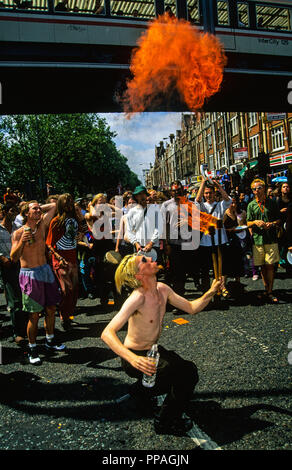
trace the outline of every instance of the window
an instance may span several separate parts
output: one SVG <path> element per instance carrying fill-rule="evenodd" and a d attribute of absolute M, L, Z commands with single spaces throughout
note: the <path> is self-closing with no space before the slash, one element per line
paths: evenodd
<path fill-rule="evenodd" d="M 258 156 L 259 150 L 259 135 L 255 135 L 255 136 L 250 137 L 250 148 L 251 158 L 255 158 Z"/>
<path fill-rule="evenodd" d="M 200 23 L 199 1 L 200 0 L 187 0 L 187 4 L 188 20 L 189 21 L 192 23 Z"/>
<path fill-rule="evenodd" d="M 0 2 L 0 8 L 12 9 L 17 11 L 18 9 L 21 10 L 40 10 L 47 11 L 48 7 L 47 0 L 37 0 L 39 1 L 33 0 L 4 0 Z M 62 0 L 58 0 L 58 2 Z"/>
<path fill-rule="evenodd" d="M 249 125 L 250 127 L 256 125 L 257 123 L 257 113 L 255 112 L 249 112 L 248 115 L 248 119 Z"/>
<path fill-rule="evenodd" d="M 217 3 L 217 24 L 221 26 L 226 26 L 230 25 L 229 12 L 228 7 L 228 3 L 226 0 L 224 1 L 220 1 L 218 0 Z"/>
<path fill-rule="evenodd" d="M 164 4 L 165 12 L 169 12 L 169 13 L 174 15 L 175 17 L 177 13 L 176 10 L 176 1 L 174 0 L 165 0 Z"/>
<path fill-rule="evenodd" d="M 151 18 L 155 17 L 155 9 L 154 2 L 143 1 L 139 0 L 134 0 L 130 2 L 126 2 L 120 1 L 110 0 L 111 10 L 111 14 L 113 15 L 130 17 L 147 18 Z M 173 12 L 175 13 L 175 9 Z"/>
<path fill-rule="evenodd" d="M 209 127 L 210 123 L 210 116 L 208 112 L 205 116 L 205 126 L 206 128 Z"/>
<path fill-rule="evenodd" d="M 213 147 L 212 146 L 212 135 L 210 134 L 208 134 L 206 138 L 207 146 L 209 148 Z"/>
<path fill-rule="evenodd" d="M 240 28 L 244 28 L 249 27 L 249 18 L 248 5 L 244 3 L 238 3 L 237 6 L 237 17 L 238 25 Z"/>
<path fill-rule="evenodd" d="M 231 130 L 232 136 L 234 136 L 238 134 L 238 123 L 237 116 L 233 116 L 235 117 L 231 118 L 230 122 L 231 126 Z"/>
<path fill-rule="evenodd" d="M 225 167 L 226 165 L 226 161 L 225 154 L 223 151 L 220 155 L 220 160 L 221 168 Z"/>
<path fill-rule="evenodd" d="M 284 149 L 284 130 L 283 126 L 280 126 L 271 130 L 272 150 L 273 151 L 281 150 Z"/>
<path fill-rule="evenodd" d="M 289 29 L 289 12 L 287 8 L 275 7 L 271 7 L 263 5 L 256 5 L 256 12 L 257 26 L 260 28 L 284 31 Z"/>
<path fill-rule="evenodd" d="M 218 143 L 220 143 L 224 142 L 224 136 L 223 127 L 218 127 Z"/>

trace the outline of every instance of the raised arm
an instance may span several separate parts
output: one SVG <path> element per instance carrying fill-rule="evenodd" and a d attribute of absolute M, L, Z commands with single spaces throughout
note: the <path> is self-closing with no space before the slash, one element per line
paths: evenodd
<path fill-rule="evenodd" d="M 222 186 L 215 180 L 213 180 L 213 183 L 215 187 L 220 193 L 222 197 L 225 201 L 227 201 L 231 199 L 229 195 L 226 192 Z"/>
<path fill-rule="evenodd" d="M 168 301 L 169 303 L 179 309 L 184 311 L 189 314 L 193 315 L 200 312 L 208 305 L 210 301 L 221 287 L 221 281 L 214 280 L 209 290 L 200 297 L 192 301 L 189 301 L 183 297 L 182 297 L 177 294 L 169 287 Z"/>
<path fill-rule="evenodd" d="M 46 228 L 48 228 L 52 219 L 54 216 L 56 212 L 56 203 L 48 203 L 50 204 L 41 205 L 40 207 L 43 213 L 43 220 Z"/>
<path fill-rule="evenodd" d="M 202 179 L 201 184 L 196 197 L 196 201 L 197 203 L 201 203 L 202 201 L 203 196 L 205 187 L 206 180 L 204 179 Z"/>

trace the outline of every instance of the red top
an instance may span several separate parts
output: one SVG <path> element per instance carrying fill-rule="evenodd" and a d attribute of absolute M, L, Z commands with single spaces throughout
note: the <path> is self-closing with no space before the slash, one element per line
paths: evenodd
<path fill-rule="evenodd" d="M 68 224 L 64 226 L 59 226 L 57 223 L 59 216 L 56 216 L 51 220 L 46 241 L 47 245 L 52 247 L 57 253 L 67 261 L 73 263 L 77 263 L 76 237 L 78 229 L 78 223 L 73 219 L 65 219 L 68 220 L 75 221 L 76 223 L 73 228 L 73 234 L 71 226 L 71 238 L 68 238 L 67 234 L 68 232 Z M 62 243 L 56 244 L 60 241 L 66 237 L 66 243 Z M 53 254 L 53 264 L 58 263 Z"/>

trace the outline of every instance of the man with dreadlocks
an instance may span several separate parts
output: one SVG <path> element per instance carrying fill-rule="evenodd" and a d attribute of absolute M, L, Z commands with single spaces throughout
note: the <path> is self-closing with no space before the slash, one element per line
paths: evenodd
<path fill-rule="evenodd" d="M 125 256 L 116 271 L 115 278 L 117 289 L 119 293 L 124 285 L 134 289 L 117 314 L 102 332 L 101 338 L 115 353 L 121 357 L 123 369 L 130 377 L 139 379 L 131 386 L 130 395 L 143 401 L 144 405 L 151 397 L 167 393 L 159 413 L 154 419 L 154 426 L 157 433 L 168 433 L 172 431 L 183 433 L 192 428 L 192 423 L 190 419 L 182 417 L 192 396 L 194 388 L 198 380 L 197 367 L 191 362 L 183 359 L 173 351 L 168 351 L 163 347 L 159 345 L 160 360 L 157 369 L 156 383 L 152 389 L 146 389 L 142 384 L 143 374 L 152 375 L 156 369 L 150 362 L 146 356 L 147 352 L 160 336 L 167 302 L 188 314 L 196 314 L 205 308 L 220 287 L 220 281 L 213 281 L 211 288 L 201 297 L 193 301 L 189 301 L 175 293 L 170 287 L 161 282 L 157 282 L 156 275 L 160 268 L 151 258 L 136 254 Z M 128 322 L 127 334 L 123 344 L 118 337 L 117 333 Z"/>
<path fill-rule="evenodd" d="M 52 263 L 53 269 L 59 281 L 62 293 L 62 299 L 59 306 L 59 311 L 60 317 L 64 330 L 69 330 L 74 324 L 73 319 L 74 312 L 78 298 L 78 275 L 77 252 L 78 220 L 73 198 L 70 194 L 66 193 L 59 196 L 57 203 L 57 216 L 53 218 L 50 224 L 46 242 L 47 245 L 52 254 Z"/>

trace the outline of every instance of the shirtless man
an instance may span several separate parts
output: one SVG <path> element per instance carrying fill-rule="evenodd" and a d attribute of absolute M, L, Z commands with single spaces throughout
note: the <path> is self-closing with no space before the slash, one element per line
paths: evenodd
<path fill-rule="evenodd" d="M 29 343 L 29 362 L 34 365 L 40 364 L 41 360 L 38 354 L 36 346 L 36 340 L 38 328 L 39 314 L 45 309 L 45 318 L 44 325 L 46 333 L 46 338 L 45 345 L 48 350 L 63 350 L 65 346 L 56 342 L 54 336 L 55 317 L 56 305 L 61 299 L 57 283 L 50 267 L 47 263 L 46 254 L 46 247 L 45 243 L 47 230 L 50 222 L 55 213 L 56 203 L 47 204 L 41 207 L 37 201 L 32 201 L 27 203 L 22 212 L 24 219 L 24 225 L 13 233 L 11 253 L 10 254 L 12 261 L 16 262 L 20 259 L 20 272 L 19 281 L 22 293 L 23 310 L 29 313 L 29 318 L 27 330 L 27 334 Z"/>
<path fill-rule="evenodd" d="M 184 433 L 192 427 L 192 420 L 181 418 L 192 396 L 194 388 L 198 380 L 197 368 L 192 362 L 184 360 L 173 351 L 168 351 L 159 345 L 160 360 L 157 369 L 156 383 L 152 389 L 146 389 L 142 384 L 142 374 L 152 375 L 156 369 L 145 356 L 153 344 L 157 343 L 161 333 L 167 302 L 185 312 L 191 314 L 196 314 L 205 308 L 220 287 L 220 281 L 213 281 L 211 288 L 201 297 L 193 301 L 189 301 L 175 293 L 168 285 L 157 281 L 156 275 L 160 268 L 151 258 L 137 255 L 125 256 L 116 272 L 115 279 L 118 292 L 125 284 L 134 290 L 124 303 L 121 309 L 102 332 L 101 339 L 118 355 L 122 358 L 122 365 L 128 376 L 139 379 L 132 387 L 130 394 L 141 398 L 145 403 L 150 394 L 154 396 L 167 393 L 165 400 L 154 422 L 156 432 L 161 433 L 174 431 Z M 117 333 L 128 321 L 128 331 L 123 344 L 118 337 Z"/>

